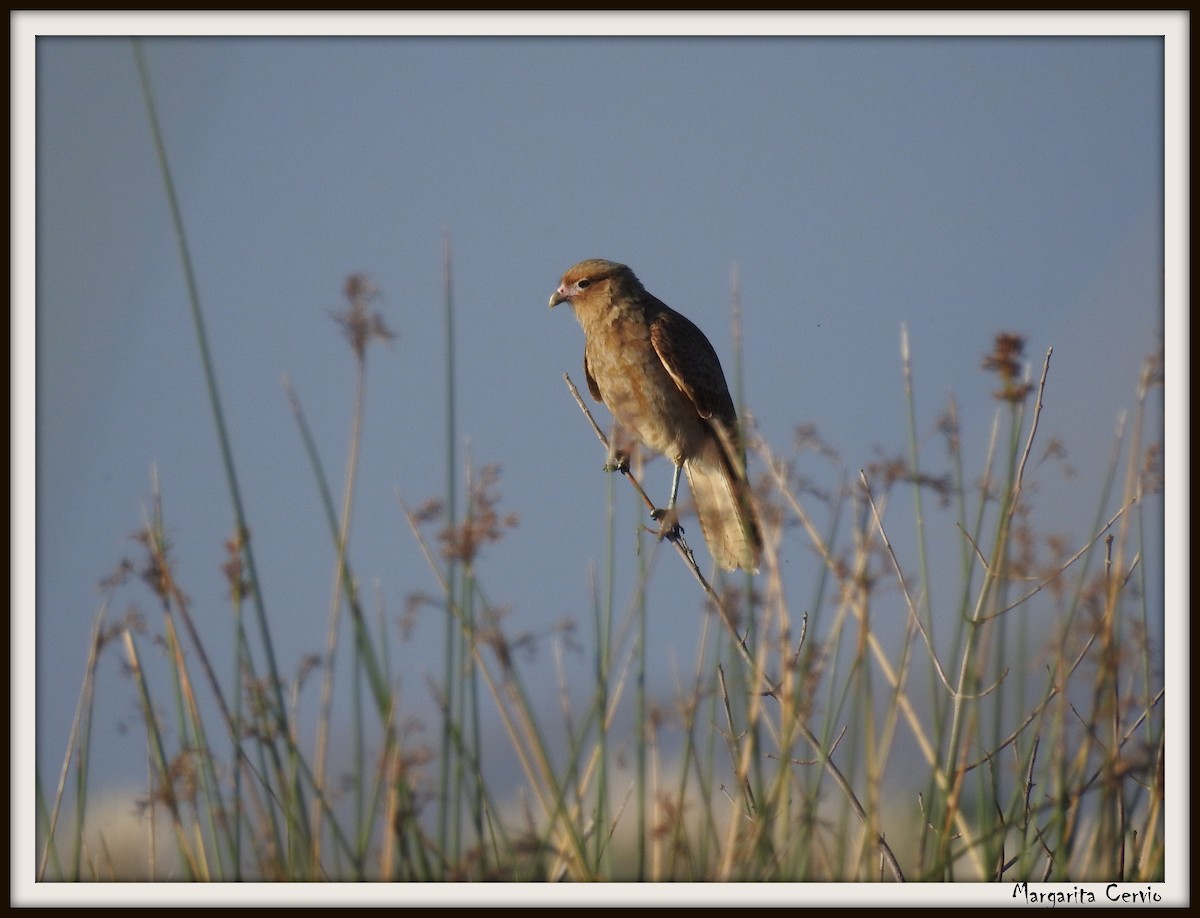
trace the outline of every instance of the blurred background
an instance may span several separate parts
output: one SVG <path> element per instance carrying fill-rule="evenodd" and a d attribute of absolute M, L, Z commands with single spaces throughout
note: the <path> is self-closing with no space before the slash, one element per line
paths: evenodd
<path fill-rule="evenodd" d="M 354 388 L 354 358 L 335 320 L 349 275 L 369 277 L 393 342 L 372 347 L 350 557 L 368 607 L 399 623 L 409 596 L 437 588 L 401 510 L 446 494 L 448 440 L 456 442 L 460 470 L 498 465 L 498 510 L 520 521 L 481 553 L 479 572 L 512 633 L 543 637 L 573 619 L 583 646 L 607 549 L 604 455 L 562 382 L 567 371 L 582 389 L 582 333 L 569 310 L 545 308 L 563 270 L 588 256 L 629 263 L 650 291 L 697 323 L 714 343 L 764 442 L 829 492 L 860 468 L 908 449 L 899 337 L 908 328 L 920 438 L 939 475 L 937 423 L 954 395 L 969 470 L 981 471 L 998 405 L 982 363 L 998 332 L 1022 334 L 1033 382 L 1054 347 L 1040 435 L 1061 442 L 1065 457 L 1038 462 L 1037 525 L 1082 545 L 1098 515 L 1115 431 L 1133 403 L 1143 361 L 1164 345 L 1164 41 L 1148 37 L 146 37 L 142 46 L 183 217 L 280 665 L 290 675 L 323 649 L 335 555 L 284 384 L 294 385 L 332 484 L 342 485 Z M 234 525 L 166 197 L 129 38 L 48 36 L 36 40 L 36 754 L 41 781 L 57 783 L 106 575 L 139 551 L 129 536 L 145 524 L 156 477 L 180 582 L 222 671 L 232 674 L 228 586 L 221 570 Z M 667 698 L 692 661 L 703 603 L 689 574 L 669 553 L 657 561 L 648 596 L 657 669 L 649 690 Z M 147 774 L 135 694 L 115 654 L 100 663 L 95 781 L 133 797 Z M 402 696 L 434 739 L 443 622 L 430 607 L 393 630 Z M 635 580 L 639 504 L 617 480 L 616 590 L 623 606 Z M 809 595 L 816 560 L 798 532 L 784 546 L 785 576 L 798 610 Z M 452 251 L 456 417 L 448 433 L 444 257 Z M 534 649 L 521 661 L 551 694 L 557 682 L 550 653 Z M 796 448 L 796 428 L 810 424 L 839 462 Z M 1147 559 L 1151 608 L 1163 608 L 1162 551 Z M 671 468 L 660 460 L 646 467 L 645 486 L 665 499 Z M 959 556 L 959 539 L 948 517 L 930 550 Z M 730 306 L 736 277 L 741 352 L 735 352 Z M 912 502 L 897 500 L 890 524 L 903 531 Z M 692 543 L 703 571 L 711 564 L 697 525 Z M 151 606 L 150 596 L 124 590 L 117 601 Z M 300 697 L 315 704 L 315 679 Z"/>

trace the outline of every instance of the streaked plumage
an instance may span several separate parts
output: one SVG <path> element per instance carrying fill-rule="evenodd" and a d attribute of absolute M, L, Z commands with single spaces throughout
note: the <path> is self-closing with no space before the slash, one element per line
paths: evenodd
<path fill-rule="evenodd" d="M 723 568 L 757 570 L 762 544 L 741 454 L 737 416 L 717 354 L 700 329 L 649 293 L 627 266 L 595 258 L 570 267 L 550 300 L 550 306 L 570 301 L 585 334 L 584 369 L 589 392 L 608 407 L 617 421 L 649 448 L 667 457 L 686 473 L 709 550 Z"/>

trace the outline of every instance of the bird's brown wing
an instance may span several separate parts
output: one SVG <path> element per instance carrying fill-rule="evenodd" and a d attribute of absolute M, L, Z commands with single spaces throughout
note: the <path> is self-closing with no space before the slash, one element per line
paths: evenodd
<path fill-rule="evenodd" d="M 736 431 L 736 414 L 717 354 L 703 332 L 687 318 L 659 303 L 662 307 L 651 319 L 651 340 L 654 350 L 673 381 L 694 405 L 699 415 L 704 419 L 716 418 Z"/>
<path fill-rule="evenodd" d="M 591 372 L 585 349 L 583 362 L 586 382 L 590 393 L 597 402 L 603 404 L 604 401 L 597 383 Z"/>
<path fill-rule="evenodd" d="M 729 570 L 739 567 L 749 571 L 757 570 L 762 548 L 762 540 L 740 450 L 736 413 L 719 360 L 711 344 L 701 331 L 685 317 L 663 306 L 650 320 L 651 340 L 654 349 L 671 378 L 707 423 L 713 434 L 684 464 L 706 542 L 719 564 Z"/>

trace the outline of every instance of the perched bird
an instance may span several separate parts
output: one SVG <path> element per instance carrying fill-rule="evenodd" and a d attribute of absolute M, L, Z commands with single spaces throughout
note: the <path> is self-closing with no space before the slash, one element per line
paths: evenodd
<path fill-rule="evenodd" d="M 665 512 L 653 514 L 672 526 L 681 469 L 686 473 L 706 542 L 716 561 L 725 569 L 757 570 L 762 544 L 745 471 L 736 412 L 718 357 L 710 342 L 696 325 L 646 291 L 629 266 L 595 258 L 575 264 L 563 276 L 548 305 L 570 302 L 585 334 L 584 371 L 591 396 L 606 405 L 618 423 L 649 448 L 669 458 L 675 466 L 671 497 Z"/>

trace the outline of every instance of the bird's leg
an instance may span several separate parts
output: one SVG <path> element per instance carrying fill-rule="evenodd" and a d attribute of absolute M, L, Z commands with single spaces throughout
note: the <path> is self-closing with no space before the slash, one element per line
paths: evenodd
<path fill-rule="evenodd" d="M 682 532 L 682 528 L 678 526 L 678 519 L 676 509 L 677 495 L 681 472 L 683 467 L 681 462 L 676 461 L 670 498 L 666 509 L 656 508 L 651 511 L 651 518 L 662 522 L 662 527 L 659 533 L 660 537 L 674 535 Z"/>
<path fill-rule="evenodd" d="M 668 513 L 673 512 L 676 505 L 677 495 L 681 472 L 683 466 L 680 461 L 675 463 L 671 493 L 667 509 Z"/>

